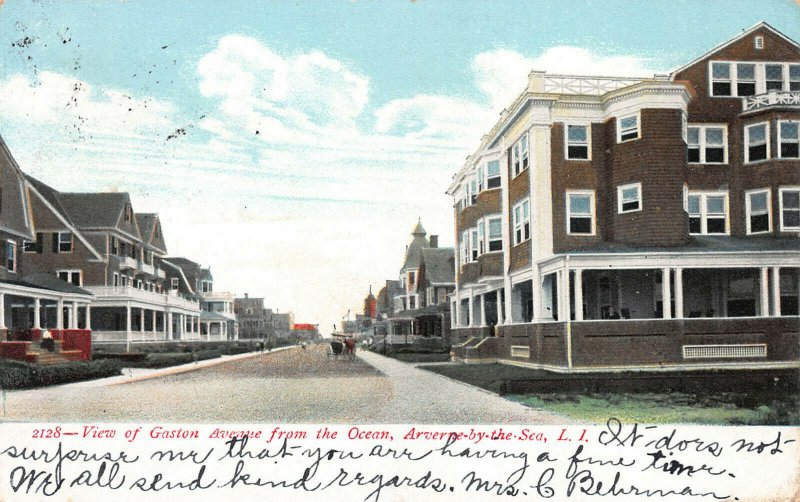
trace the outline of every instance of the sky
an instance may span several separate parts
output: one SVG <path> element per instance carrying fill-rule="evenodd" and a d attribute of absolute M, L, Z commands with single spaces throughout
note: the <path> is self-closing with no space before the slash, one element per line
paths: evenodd
<path fill-rule="evenodd" d="M 370 284 L 375 292 L 389 279 L 398 278 L 405 248 L 417 219 L 446 246 L 453 246 L 453 201 L 445 193 L 453 176 L 505 108 L 525 86 L 527 74 L 534 69 L 552 73 L 644 77 L 668 73 L 763 20 L 800 41 L 800 0 L 540 1 L 290 1 L 0 0 L 0 133 L 23 170 L 61 191 L 122 191 L 130 193 L 135 211 L 159 213 L 170 256 L 184 256 L 211 268 L 216 290 L 264 297 L 267 308 L 295 312 L 296 322 L 318 323 L 325 334 L 349 312 L 360 312 Z"/>

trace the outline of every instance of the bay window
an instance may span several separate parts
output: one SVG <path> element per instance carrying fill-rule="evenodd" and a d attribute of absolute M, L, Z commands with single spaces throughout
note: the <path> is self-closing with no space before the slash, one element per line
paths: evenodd
<path fill-rule="evenodd" d="M 800 158 L 800 121 L 779 121 L 778 125 L 779 135 L 779 158 Z"/>
<path fill-rule="evenodd" d="M 800 231 L 800 187 L 787 187 L 779 189 L 780 201 L 780 205 L 781 231 Z"/>
<path fill-rule="evenodd" d="M 770 208 L 770 189 L 760 189 L 746 192 L 747 233 L 751 234 L 769 232 L 771 227 Z"/>
<path fill-rule="evenodd" d="M 765 122 L 751 125 L 745 127 L 745 163 L 769 159 L 769 124 Z"/>

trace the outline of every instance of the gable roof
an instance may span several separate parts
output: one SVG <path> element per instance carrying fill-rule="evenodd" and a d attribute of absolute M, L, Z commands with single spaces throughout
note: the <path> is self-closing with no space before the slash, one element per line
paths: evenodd
<path fill-rule="evenodd" d="M 155 231 L 160 225 L 158 214 L 154 213 L 135 213 L 135 217 L 142 241 L 146 244 L 166 254 L 167 251 L 165 243 L 163 239 L 163 234 L 156 236 Z"/>
<path fill-rule="evenodd" d="M 165 266 L 169 271 L 165 270 L 169 277 L 178 277 L 183 283 L 185 287 L 190 294 L 195 294 L 194 289 L 188 280 L 183 267 L 177 264 L 172 262 L 173 259 L 163 259 L 161 262 L 162 266 Z"/>
<path fill-rule="evenodd" d="M 5 199 L 14 203 L 7 205 L 0 221 L 0 229 L 26 239 L 33 239 L 33 223 L 24 175 L 1 136 L 0 137 L 0 167 L 3 168 L 0 174 L 4 179 L 2 185 L 14 184 L 14 193 L 7 193 Z M 19 203 L 14 202 L 18 197 Z"/>
<path fill-rule="evenodd" d="M 422 250 L 422 261 L 425 267 L 425 278 L 429 283 L 438 285 L 449 284 L 455 284 L 455 259 L 454 248 L 427 248 Z"/>
<path fill-rule="evenodd" d="M 767 23 L 762 21 L 738 35 L 720 44 L 688 63 L 670 72 L 670 78 L 673 79 L 679 73 L 707 58 L 714 53 L 723 49 L 745 38 L 754 32 L 761 29 L 765 29 L 784 39 L 788 43 L 800 48 L 800 44 L 796 41 L 787 36 Z"/>
<path fill-rule="evenodd" d="M 403 265 L 401 269 L 401 272 L 411 268 L 418 268 L 421 263 L 421 249 L 430 247 L 430 243 L 426 237 L 426 233 L 419 220 L 412 231 L 412 241 L 407 248 Z"/>
<path fill-rule="evenodd" d="M 127 203 L 131 203 L 129 196 L 126 192 L 107 192 L 103 193 L 61 193 L 59 197 L 64 208 L 77 226 L 83 228 L 116 228 L 121 215 Z"/>

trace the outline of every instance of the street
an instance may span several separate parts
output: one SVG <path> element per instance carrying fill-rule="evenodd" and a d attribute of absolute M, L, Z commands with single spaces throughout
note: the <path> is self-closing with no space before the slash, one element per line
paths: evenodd
<path fill-rule="evenodd" d="M 296 348 L 273 353 L 259 354 L 195 368 L 167 368 L 146 377 L 121 377 L 48 388 L 6 392 L 4 406 L 4 420 L 39 422 L 133 422 L 248 423 L 370 423 L 559 424 L 568 421 L 563 417 L 527 408 L 490 393 L 373 353 L 359 352 L 356 359 L 328 357 L 326 345 L 313 345 L 304 350 Z"/>

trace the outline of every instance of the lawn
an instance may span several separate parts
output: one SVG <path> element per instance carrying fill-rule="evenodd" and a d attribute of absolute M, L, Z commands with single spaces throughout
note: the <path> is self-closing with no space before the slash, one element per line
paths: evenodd
<path fill-rule="evenodd" d="M 797 389 L 798 372 L 783 373 L 777 380 L 772 373 L 728 372 L 710 372 L 687 374 L 642 373 L 632 374 L 562 374 L 498 364 L 476 365 L 440 364 L 423 366 L 423 368 L 499 394 L 530 407 L 554 412 L 577 420 L 602 423 L 612 416 L 628 422 L 657 423 L 695 423 L 715 425 L 736 424 L 765 425 L 800 425 L 800 394 Z"/>

